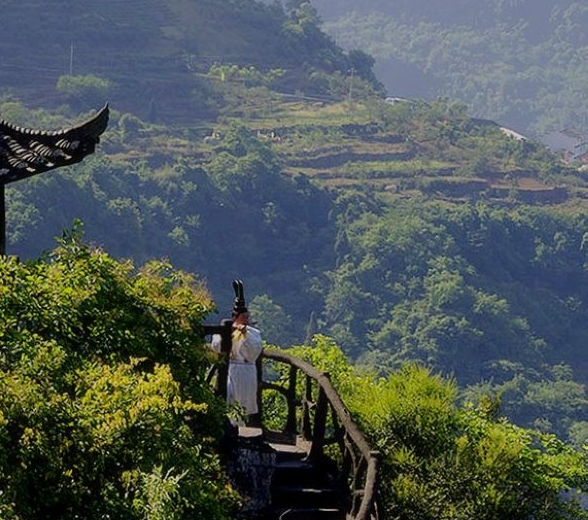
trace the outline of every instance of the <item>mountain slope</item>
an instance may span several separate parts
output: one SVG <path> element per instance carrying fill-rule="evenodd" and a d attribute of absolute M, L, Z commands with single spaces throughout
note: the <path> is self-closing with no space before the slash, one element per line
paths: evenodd
<path fill-rule="evenodd" d="M 65 100 L 54 90 L 59 77 L 66 74 L 99 76 L 111 82 L 110 102 L 118 110 L 146 117 L 157 104 L 159 118 L 168 123 L 181 114 L 210 115 L 210 87 L 202 77 L 214 63 L 258 68 L 263 71 L 278 67 L 285 70 L 280 88 L 292 92 L 301 88 L 320 93 L 321 89 L 308 75 L 313 71 L 346 73 L 352 61 L 318 27 L 312 11 L 285 11 L 279 6 L 267 6 L 253 0 L 242 0 L 238 2 L 207 0 L 176 0 L 161 2 L 153 0 L 120 2 L 114 0 L 77 2 L 70 0 L 52 2 L 50 10 L 40 0 L 8 0 L 3 6 L 7 22 L 0 45 L 0 83 L 4 89 L 10 89 L 29 104 L 39 106 L 57 105 Z"/>
<path fill-rule="evenodd" d="M 376 58 L 375 70 L 392 95 L 433 99 L 444 97 L 469 104 L 471 114 L 500 121 L 529 135 L 537 136 L 571 126 L 585 132 L 587 103 L 583 93 L 588 74 L 584 57 L 588 43 L 585 28 L 588 10 L 583 3 L 571 0 L 541 3 L 527 0 L 508 2 L 500 0 L 467 2 L 456 0 L 441 3 L 431 0 L 383 2 L 379 0 L 335 2 L 331 0 L 316 0 L 317 7 L 328 21 L 324 28 L 345 48 L 362 48 Z"/>
<path fill-rule="evenodd" d="M 82 30 L 74 47 L 73 69 L 77 72 L 78 44 L 97 64 L 115 63 L 106 77 L 114 83 L 111 93 L 112 120 L 97 153 L 74 169 L 64 169 L 17 183 L 8 190 L 8 251 L 24 259 L 38 256 L 76 217 L 84 221 L 87 239 L 117 257 L 131 257 L 139 264 L 156 256 L 204 277 L 212 289 L 223 317 L 231 300 L 229 280 L 239 277 L 247 282 L 249 299 L 269 341 L 284 345 L 305 341 L 316 332 L 328 333 L 353 357 L 386 369 L 410 358 L 453 373 L 461 384 L 475 384 L 479 377 L 492 378 L 516 396 L 513 402 L 527 406 L 526 424 L 549 412 L 552 426 L 565 436 L 580 419 L 585 401 L 579 399 L 581 412 L 554 411 L 533 385 L 550 377 L 556 391 L 569 381 L 560 363 L 583 370 L 568 376 L 582 386 L 586 373 L 577 360 L 585 335 L 585 250 L 587 183 L 584 172 L 565 166 L 534 141 L 510 137 L 493 121 L 472 119 L 464 106 L 443 101 L 385 100 L 375 84 L 368 82 L 370 58 L 360 53 L 342 54 L 318 29 L 312 8 L 285 11 L 248 1 L 167 2 L 161 8 L 148 1 L 134 17 L 131 4 L 104 4 L 110 11 L 59 1 L 51 13 L 28 9 L 38 3 L 28 0 L 21 6 L 11 2 L 11 12 L 21 15 L 11 34 L 24 45 L 13 52 L 32 52 L 25 44 L 35 28 L 44 40 L 47 54 L 58 47 L 69 57 L 68 28 L 52 31 L 66 13 Z M 67 119 L 81 109 L 78 99 L 65 106 L 53 83 L 45 87 L 32 81 L 18 93 L 60 114 L 60 120 L 39 109 L 26 126 Z M 223 63 L 208 71 L 209 60 L 235 52 L 244 62 Z M 274 55 L 292 67 L 276 80 L 272 74 Z M 2 102 L 0 113 L 18 114 L 26 111 L 16 102 Z M 43 73 L 42 58 L 32 57 L 32 62 Z M 8 78 L 16 86 L 23 78 L 15 73 Z M 255 41 L 261 46 L 252 52 L 245 43 Z M 545 318 L 544 307 L 556 317 L 553 323 Z M 275 18 L 272 31 L 261 21 Z M 118 67 L 123 56 L 128 60 L 125 71 Z M 45 25 L 31 16 L 42 12 Z M 148 19 L 126 30 L 126 23 Z M 243 13 L 243 25 L 233 28 Z"/>

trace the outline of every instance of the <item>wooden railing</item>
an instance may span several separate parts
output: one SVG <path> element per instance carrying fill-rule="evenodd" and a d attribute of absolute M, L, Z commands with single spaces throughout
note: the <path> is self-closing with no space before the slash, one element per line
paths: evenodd
<path fill-rule="evenodd" d="M 347 511 L 347 520 L 379 520 L 377 501 L 377 476 L 380 457 L 379 452 L 372 450 L 361 432 L 350 416 L 339 395 L 331 383 L 328 374 L 317 371 L 312 365 L 285 352 L 265 349 L 262 354 L 258 366 L 261 392 L 277 391 L 284 397 L 287 407 L 285 422 L 282 429 L 283 434 L 298 435 L 309 445 L 308 460 L 319 464 L 325 453 L 325 449 L 339 451 L 334 458 L 338 463 L 339 477 L 348 488 L 350 499 Z M 263 373 L 268 364 L 284 364 L 286 376 L 273 381 L 264 381 Z M 261 408 L 261 419 L 263 424 L 263 408 Z M 260 405 L 263 400 L 260 396 Z"/>
<path fill-rule="evenodd" d="M 377 493 L 377 478 L 380 453 L 371 449 L 363 435 L 351 418 L 339 395 L 333 386 L 327 373 L 320 372 L 308 363 L 283 351 L 264 349 L 257 362 L 259 385 L 258 400 L 260 413 L 253 420 L 264 428 L 263 392 L 276 391 L 284 398 L 286 405 L 286 416 L 280 433 L 293 437 L 299 436 L 308 447 L 308 461 L 319 465 L 324 461 L 325 449 L 335 448 L 338 452 L 336 458 L 340 482 L 346 486 L 350 499 L 346 514 L 347 520 L 379 520 Z M 221 362 L 210 372 L 210 381 L 216 374 L 216 388 L 219 395 L 226 399 L 229 354 L 231 347 L 231 320 L 224 320 L 217 326 L 205 325 L 204 336 L 215 334 L 221 335 Z M 288 377 L 269 380 L 264 379 L 264 373 L 269 372 L 269 364 L 282 364 Z"/>
<path fill-rule="evenodd" d="M 218 366 L 211 367 L 208 377 L 210 383 L 216 375 L 216 383 L 215 387 L 217 395 L 225 400 L 227 396 L 227 387 L 229 360 L 229 356 L 232 345 L 231 333 L 233 321 L 226 319 L 221 321 L 219 325 L 203 325 L 203 336 L 206 338 L 217 334 L 221 337 L 220 360 Z"/>

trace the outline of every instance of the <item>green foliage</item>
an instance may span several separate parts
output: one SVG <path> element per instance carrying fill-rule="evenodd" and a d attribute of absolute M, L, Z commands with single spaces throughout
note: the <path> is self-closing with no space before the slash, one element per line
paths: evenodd
<path fill-rule="evenodd" d="M 213 308 L 206 290 L 193 277 L 161 262 L 151 262 L 137 272 L 130 262 L 117 262 L 101 251 L 85 246 L 75 228 L 46 259 L 24 264 L 6 256 L 0 264 L 0 339 L 0 484 L 5 518 L 151 518 L 190 518 L 197 513 L 210 518 L 227 518 L 235 499 L 222 474 L 213 441 L 221 433 L 222 409 L 205 380 L 209 356 L 198 331 L 202 320 Z"/>
<path fill-rule="evenodd" d="M 497 417 L 495 406 L 486 402 L 475 408 L 469 404 L 459 407 L 456 403 L 458 392 L 456 383 L 445 379 L 418 365 L 405 365 L 398 371 L 383 377 L 356 373 L 332 340 L 318 336 L 313 347 L 297 347 L 294 352 L 331 374 L 352 414 L 368 437 L 371 444 L 382 453 L 380 480 L 381 514 L 387 518 L 408 519 L 522 519 L 533 518 L 549 520 L 587 517 L 575 494 L 588 484 L 584 455 L 553 437 L 517 427 Z"/>
<path fill-rule="evenodd" d="M 84 106 L 102 106 L 107 100 L 111 84 L 109 80 L 92 75 L 66 75 L 59 77 L 56 87 L 57 91 L 65 95 L 68 99 Z"/>
<path fill-rule="evenodd" d="M 130 112 L 113 113 L 113 122 L 95 154 L 74 167 L 35 177 L 8 187 L 9 250 L 29 259 L 50 245 L 52 237 L 77 217 L 85 222 L 88 237 L 117 257 L 142 262 L 161 256 L 190 271 L 202 273 L 224 302 L 227 278 L 246 278 L 251 296 L 266 295 L 268 337 L 272 343 L 294 344 L 318 331 L 330 333 L 348 354 L 366 364 L 375 363 L 383 373 L 408 359 L 427 363 L 436 370 L 454 374 L 460 384 L 470 385 L 489 378 L 498 386 L 514 377 L 498 368 L 503 360 L 529 365 L 548 378 L 550 367 L 571 363 L 583 350 L 585 252 L 580 244 L 587 224 L 581 214 L 565 213 L 573 204 L 581 205 L 586 182 L 582 173 L 564 172 L 575 187 L 563 189 L 570 201 L 564 206 L 514 209 L 505 192 L 534 195 L 535 189 L 525 190 L 522 181 L 562 183 L 564 170 L 539 146 L 506 138 L 497 126 L 469 119 L 464 105 L 441 99 L 429 105 L 423 102 L 386 104 L 374 97 L 369 103 L 331 103 L 295 100 L 272 93 L 265 87 L 236 87 L 251 103 L 247 118 L 233 118 L 242 98 L 220 119 L 180 129 L 146 124 Z M 347 92 L 360 75 L 317 68 L 309 75 Z M 536 417 L 516 411 L 524 402 L 513 392 L 504 395 L 509 417 L 530 425 L 545 412 L 539 404 L 527 407 Z M 562 435 L 580 419 L 580 408 L 565 407 L 565 419 L 543 422 Z M 234 85 L 219 82 L 218 102 Z M 571 377 L 582 391 L 582 370 Z M 248 64 L 235 65 L 245 75 L 253 72 Z M 482 199 L 485 203 L 464 203 L 467 197 Z M 20 107 L 8 105 L 17 116 Z M 365 57 L 349 53 L 357 61 Z"/>
<path fill-rule="evenodd" d="M 228 81 L 241 81 L 247 86 L 254 86 L 263 85 L 270 86 L 286 73 L 283 69 L 272 69 L 265 73 L 260 71 L 255 66 L 243 67 L 236 65 L 226 65 L 215 63 L 210 68 L 208 74 L 212 77 L 216 78 L 223 82 Z"/>
<path fill-rule="evenodd" d="M 121 131 L 121 135 L 123 142 L 135 139 L 139 136 L 139 132 L 142 127 L 142 123 L 140 119 L 128 113 L 121 116 L 118 122 Z"/>
<path fill-rule="evenodd" d="M 492 383 L 480 383 L 467 388 L 464 393 L 465 398 L 476 401 L 490 394 L 498 395 L 503 405 L 503 411 L 511 417 L 516 417 L 519 423 L 530 425 L 541 431 L 556 433 L 560 439 L 568 439 L 578 447 L 583 445 L 582 423 L 581 418 L 585 416 L 588 405 L 585 384 L 574 380 L 574 374 L 571 366 L 560 364 L 552 366 L 546 365 L 534 369 L 505 362 L 494 365 L 494 378 Z"/>
<path fill-rule="evenodd" d="M 348 384 L 353 371 L 348 359 L 332 338 L 321 334 L 313 335 L 312 342 L 312 347 L 301 345 L 295 346 L 289 349 L 288 352 L 303 359 L 309 363 L 320 372 L 328 373 L 332 383 L 339 390 L 344 393 L 352 391 Z"/>
<path fill-rule="evenodd" d="M 227 279 L 244 278 L 271 343 L 293 343 L 317 330 L 330 334 L 349 356 L 377 369 L 383 377 L 410 359 L 454 376 L 483 405 L 472 420 L 484 422 L 492 418 L 483 404 L 500 402 L 511 420 L 568 438 L 578 447 L 586 443 L 584 379 L 586 257 L 585 174 L 566 170 L 538 144 L 507 139 L 495 125 L 469 119 L 464 103 L 414 101 L 387 106 L 370 72 L 374 61 L 360 50 L 345 54 L 320 29 L 317 9 L 303 0 L 268 6 L 252 0 L 176 2 L 144 1 L 139 29 L 136 11 L 123 3 L 93 6 L 97 14 L 89 17 L 87 6 L 68 5 L 67 26 L 95 38 L 88 47 L 88 67 L 93 49 L 102 68 L 104 56 L 125 49 L 124 70 L 118 70 L 116 86 L 87 76 L 63 77 L 62 92 L 96 106 L 114 91 L 124 115 L 116 114 L 98 153 L 75 167 L 32 178 L 8 189 L 9 249 L 24 258 L 35 258 L 75 216 L 84 220 L 90 241 L 101 244 L 113 255 L 67 246 L 41 262 L 21 265 L 5 299 L 6 369 L 19 371 L 8 378 L 6 395 L 22 401 L 22 431 L 29 426 L 24 417 L 34 417 L 33 431 L 78 421 L 82 413 L 67 401 L 73 393 L 91 393 L 91 377 L 104 383 L 97 391 L 108 407 L 91 409 L 107 422 L 88 426 L 95 440 L 106 439 L 114 456 L 102 452 L 97 462 L 110 468 L 131 438 L 115 411 L 128 405 L 139 420 L 124 420 L 147 442 L 164 451 L 173 427 L 184 437 L 186 413 L 201 454 L 209 455 L 207 437 L 215 434 L 221 412 L 202 383 L 206 357 L 187 332 L 209 311 L 180 305 L 170 287 L 193 283 L 174 273 L 167 262 L 150 262 L 140 271 L 116 257 L 142 262 L 159 256 L 203 275 L 221 294 Z M 562 94 L 581 94 L 583 68 L 574 46 L 583 40 L 580 21 L 586 11 L 573 2 L 547 9 L 560 33 L 537 48 L 527 43 L 524 26 L 501 25 L 482 33 L 455 25 L 455 30 L 381 17 L 369 19 L 371 33 L 394 49 L 395 60 L 425 67 L 430 80 L 448 72 L 479 113 L 495 119 L 506 113 L 526 116 L 544 104 L 554 113 L 536 128 L 556 125 Z M 146 462 L 110 476 L 103 495 L 118 513 L 128 506 L 120 489 L 129 489 L 133 515 L 182 517 L 184 497 L 200 488 L 187 468 L 196 457 L 185 442 L 177 451 L 179 457 L 130 454 Z M 456 388 L 436 392 L 423 377 L 417 385 L 435 396 L 426 404 L 412 391 L 396 387 L 425 410 L 423 431 L 391 423 L 412 442 L 424 435 L 426 447 L 448 441 L 447 467 L 468 484 L 491 488 L 490 476 L 459 470 L 457 458 L 484 466 L 486 460 L 466 441 L 462 452 L 451 441 L 451 429 L 468 430 L 450 411 Z M 431 507 L 452 516 L 484 514 L 467 508 L 451 486 L 429 487 L 444 480 L 442 448 L 436 447 L 409 477 L 395 481 L 408 512 L 415 497 L 431 496 Z M 8 0 L 13 17 L 6 40 L 18 49 L 30 33 L 49 46 L 51 20 L 65 20 L 59 4 L 32 22 L 17 1 Z M 550 208 L 517 206 L 513 197 L 523 194 L 522 175 L 550 186 L 566 183 L 570 204 Z M 371 380 L 353 378 L 334 342 L 323 336 L 316 341 L 314 362 L 328 370 L 341 388 L 371 386 Z M 5 95 L 0 106 L 2 117 L 32 126 L 64 127 L 67 110 L 26 112 L 18 101 Z M 37 456 L 55 459 L 48 476 L 36 475 L 40 486 L 55 489 L 41 479 L 65 474 L 60 437 L 34 435 Z M 527 2 L 499 2 L 477 7 L 473 17 L 481 24 L 493 8 L 503 22 L 526 8 L 545 14 L 546 7 Z M 512 71 L 526 51 L 566 66 L 565 74 L 549 76 L 542 66 L 532 65 L 522 75 Z M 0 496 L 0 517 L 18 517 L 11 496 Z M 147 86 L 155 69 L 174 81 L 172 96 L 163 84 Z M 410 6 L 447 17 L 446 7 L 418 0 Z M 134 115 L 149 111 L 149 121 L 172 120 L 183 128 L 148 125 Z M 202 57 L 221 54 L 225 64 L 204 71 Z M 218 470 L 213 457 L 197 472 L 212 479 Z M 370 99 L 370 103 L 327 103 L 325 94 L 342 99 Z M 509 438 L 510 433 L 483 426 L 484 435 Z M 485 48 L 505 63 L 485 66 Z M 189 91 L 197 92 L 195 104 L 175 104 Z M 403 409 L 399 416 L 417 422 L 418 412 Z M 220 138 L 203 143 L 211 128 L 220 130 Z M 21 433 L 5 430 L 11 449 Z M 183 55 L 182 75 L 169 55 Z M 476 67 L 476 79 L 464 80 L 467 66 Z M 518 92 L 525 92 L 525 103 L 510 104 Z M 539 87 L 548 75 L 558 88 Z M 408 55 L 423 50 L 426 64 Z M 157 421 L 164 422 L 160 439 L 153 431 Z M 358 31 L 341 30 L 338 37 L 355 37 Z M 36 54 L 24 45 L 32 68 Z M 372 49 L 355 40 L 348 48 Z M 457 511 L 443 510 L 444 497 Z M 137 406 L 117 397 L 130 394 Z M 79 477 L 75 486 L 94 486 Z M 153 403 L 153 417 L 141 407 Z M 492 497 L 481 501 L 498 510 Z M 573 117 L 583 114 L 575 101 Z M 265 138 L 274 129 L 281 139 Z M 64 497 L 61 489 L 46 496 Z M 8 86 L 10 62 L 4 64 Z M 303 102 L 304 94 L 321 97 Z"/>
<path fill-rule="evenodd" d="M 8 95 L 9 96 L 0 96 L 0 114 L 2 119 L 11 124 L 31 128 L 35 128 L 47 130 L 54 130 L 66 127 L 71 125 L 71 116 L 67 107 L 60 107 L 55 111 L 50 111 L 44 108 L 32 109 L 24 105 L 20 98 Z M 76 117 L 83 121 L 89 114 L 77 114 Z M 92 107 L 94 112 L 96 107 Z"/>
<path fill-rule="evenodd" d="M 248 307 L 251 316 L 263 330 L 263 338 L 267 343 L 275 345 L 279 344 L 283 345 L 288 344 L 288 338 L 293 343 L 295 336 L 292 320 L 285 312 L 281 306 L 277 304 L 267 295 L 257 295 L 251 301 Z"/>
<path fill-rule="evenodd" d="M 562 0 L 539 6 L 530 2 L 481 1 L 445 3 L 443 7 L 433 0 L 388 3 L 375 0 L 365 2 L 356 0 L 334 3 L 323 0 L 316 1 L 319 12 L 328 14 L 327 32 L 335 34 L 344 47 L 365 49 L 377 59 L 380 79 L 393 94 L 397 92 L 409 93 L 410 97 L 437 98 L 440 94 L 468 104 L 476 114 L 534 135 L 570 127 L 583 129 L 586 101 L 581 84 L 585 84 L 587 71 L 581 57 L 582 49 L 586 44 L 586 36 L 580 28 L 586 17 L 585 6 L 574 0 Z"/>
<path fill-rule="evenodd" d="M 161 466 L 157 466 L 151 474 L 143 475 L 145 503 L 139 506 L 145 511 L 145 520 L 164 520 L 178 518 L 176 514 L 177 508 L 174 501 L 179 495 L 178 485 L 181 479 L 185 477 L 186 473 L 179 475 L 172 475 L 170 470 L 163 476 Z"/>
<path fill-rule="evenodd" d="M 348 212 L 344 238 L 339 243 L 339 265 L 330 274 L 325 303 L 326 330 L 336 339 L 343 349 L 363 364 L 370 364 L 382 372 L 399 367 L 407 360 L 419 361 L 455 377 L 464 386 L 491 379 L 495 391 L 501 394 L 506 414 L 512 420 L 566 437 L 567 430 L 584 415 L 584 381 L 577 371 L 555 376 L 555 366 L 563 364 L 576 368 L 583 349 L 584 335 L 575 324 L 583 322 L 584 309 L 576 304 L 584 299 L 584 253 L 581 247 L 586 222 L 584 215 L 549 215 L 542 211 L 523 208 L 516 210 L 492 209 L 484 205 L 452 209 L 436 205 L 418 206 L 397 204 L 395 208 L 381 215 L 364 212 L 354 219 Z"/>
<path fill-rule="evenodd" d="M 263 189 L 272 191 L 273 185 L 280 181 L 278 159 L 267 144 L 258 139 L 243 126 L 232 126 L 219 143 L 221 152 L 210 161 L 207 166 L 207 171 L 217 187 L 223 191 L 232 190 L 240 195 L 250 192 L 252 196 L 258 197 Z"/>

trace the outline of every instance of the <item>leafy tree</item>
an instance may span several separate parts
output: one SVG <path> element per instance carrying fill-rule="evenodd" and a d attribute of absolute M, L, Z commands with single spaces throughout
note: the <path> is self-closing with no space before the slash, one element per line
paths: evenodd
<path fill-rule="evenodd" d="M 469 404 L 457 406 L 457 386 L 453 380 L 444 379 L 425 368 L 408 364 L 398 371 L 381 378 L 355 371 L 333 341 L 323 336 L 316 336 L 312 346 L 294 347 L 293 352 L 331 374 L 352 414 L 367 434 L 372 445 L 382 453 L 382 465 L 380 471 L 381 514 L 388 518 L 409 519 L 466 519 L 477 518 L 491 520 L 506 518 L 525 520 L 531 518 L 550 520 L 587 517 L 577 494 L 588 482 L 588 476 L 583 455 L 554 437 L 514 426 L 498 416 L 495 403 L 486 401 L 475 407 Z"/>
<path fill-rule="evenodd" d="M 65 95 L 68 99 L 77 103 L 84 107 L 91 106 L 100 106 L 106 102 L 111 85 L 109 80 L 92 75 L 66 75 L 59 77 L 56 87 L 57 91 Z"/>
<path fill-rule="evenodd" d="M 357 49 L 354 49 L 348 52 L 348 59 L 350 68 L 356 72 L 359 76 L 374 85 L 378 85 L 378 81 L 373 72 L 373 67 L 375 64 L 375 60 L 373 57 L 362 51 Z"/>
<path fill-rule="evenodd" d="M 44 259 L 24 264 L 9 256 L 0 261 L 0 336 L 1 340 L 0 365 L 0 508 L 3 518 L 129 518 L 191 518 L 196 514 L 209 518 L 228 518 L 236 497 L 223 476 L 212 440 L 220 436 L 223 410 L 206 382 L 208 354 L 199 333 L 200 322 L 214 308 L 204 287 L 193 277 L 155 260 L 137 271 L 130 262 L 117 262 L 103 252 L 84 245 L 76 228 Z"/>
<path fill-rule="evenodd" d="M 295 341 L 296 335 L 293 330 L 292 318 L 288 316 L 282 307 L 274 302 L 268 295 L 257 295 L 251 301 L 248 307 L 251 315 L 258 324 L 257 326 L 262 330 L 263 340 L 270 344 L 279 344 L 284 346 Z"/>
<path fill-rule="evenodd" d="M 135 116 L 131 114 L 127 113 L 122 115 L 118 122 L 122 135 L 123 141 L 129 141 L 137 138 L 142 127 L 142 123 L 140 119 Z"/>

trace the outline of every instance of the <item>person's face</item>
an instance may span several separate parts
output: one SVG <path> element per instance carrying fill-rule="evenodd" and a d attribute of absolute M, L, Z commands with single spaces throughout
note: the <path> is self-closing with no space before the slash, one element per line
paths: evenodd
<path fill-rule="evenodd" d="M 234 323 L 238 325 L 247 325 L 249 322 L 249 314 L 246 312 L 237 315 L 234 320 Z"/>

